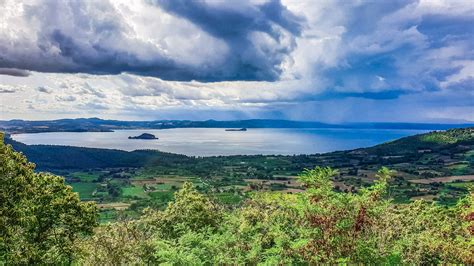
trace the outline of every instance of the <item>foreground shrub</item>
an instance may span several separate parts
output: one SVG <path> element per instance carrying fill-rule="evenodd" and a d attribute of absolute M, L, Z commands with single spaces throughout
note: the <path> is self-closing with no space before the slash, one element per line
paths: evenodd
<path fill-rule="evenodd" d="M 91 233 L 96 224 L 97 216 L 97 209 L 94 203 L 81 202 L 77 193 L 72 192 L 72 188 L 66 185 L 63 178 L 49 174 L 34 172 L 34 164 L 28 162 L 25 156 L 15 151 L 9 146 L 3 144 L 3 135 L 0 135 L 0 263 L 17 264 L 52 263 L 66 263 L 72 261 L 75 253 L 74 241 L 82 235 Z"/>

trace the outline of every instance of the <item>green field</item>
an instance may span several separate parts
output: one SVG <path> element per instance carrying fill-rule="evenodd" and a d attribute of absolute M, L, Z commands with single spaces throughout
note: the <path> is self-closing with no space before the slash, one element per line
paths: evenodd
<path fill-rule="evenodd" d="M 124 197 L 137 198 L 135 197 L 142 198 L 147 198 L 147 195 L 144 190 L 143 187 L 132 186 L 130 187 L 126 187 L 122 188 L 122 196 Z"/>
<path fill-rule="evenodd" d="M 85 183 L 81 182 L 79 183 L 75 183 L 69 184 L 73 187 L 73 191 L 76 192 L 78 192 L 81 198 L 85 200 L 93 199 L 93 193 L 96 189 L 97 188 L 97 184 L 95 183 Z"/>
<path fill-rule="evenodd" d="M 71 177 L 80 179 L 81 182 L 94 182 L 98 180 L 100 175 L 100 173 L 96 172 L 75 172 L 71 174 Z"/>

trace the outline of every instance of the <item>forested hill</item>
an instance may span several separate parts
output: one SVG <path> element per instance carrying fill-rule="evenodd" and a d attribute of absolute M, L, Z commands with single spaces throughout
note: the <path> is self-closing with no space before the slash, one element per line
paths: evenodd
<path fill-rule="evenodd" d="M 453 129 L 445 131 L 434 131 L 429 133 L 406 137 L 393 141 L 381 144 L 370 148 L 360 149 L 360 150 L 372 155 L 389 156 L 404 155 L 416 153 L 439 152 L 443 152 L 454 153 L 459 150 L 470 150 L 474 144 L 474 127 L 469 128 Z"/>
<path fill-rule="evenodd" d="M 183 155 L 173 154 L 152 150 L 140 150 L 129 152 L 120 150 L 76 147 L 55 145 L 27 145 L 8 138 L 4 140 L 6 144 L 11 144 L 15 150 L 19 151 L 26 155 L 29 160 L 37 165 L 37 170 L 72 169 L 112 168 L 117 167 L 142 167 L 148 165 L 160 164 L 164 161 L 169 162 L 176 160 L 190 159 Z"/>

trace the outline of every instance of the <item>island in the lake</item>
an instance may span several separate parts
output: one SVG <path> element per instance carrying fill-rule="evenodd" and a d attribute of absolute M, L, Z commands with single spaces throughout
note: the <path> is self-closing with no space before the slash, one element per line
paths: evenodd
<path fill-rule="evenodd" d="M 144 133 L 138 136 L 129 136 L 128 139 L 146 139 L 144 140 L 158 139 L 155 135 L 147 133 Z"/>
<path fill-rule="evenodd" d="M 225 129 L 225 131 L 247 131 L 247 128 L 240 128 L 238 129 Z"/>

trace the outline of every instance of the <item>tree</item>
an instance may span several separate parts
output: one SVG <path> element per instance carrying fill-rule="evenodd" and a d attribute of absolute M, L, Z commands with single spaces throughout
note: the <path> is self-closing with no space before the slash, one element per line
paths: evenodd
<path fill-rule="evenodd" d="M 155 212 L 150 219 L 155 219 L 154 223 L 157 226 L 160 237 L 167 239 L 178 237 L 188 231 L 205 231 L 210 228 L 214 228 L 218 226 L 219 221 L 221 217 L 220 210 L 217 205 L 213 203 L 210 199 L 201 194 L 196 191 L 191 182 L 185 182 L 180 190 L 175 192 L 174 201 L 169 203 L 166 209 L 162 211 Z"/>
<path fill-rule="evenodd" d="M 19 153 L 14 151 L 10 145 L 5 145 L 3 141 L 3 134 L 0 132 L 0 263 L 5 262 L 14 264 L 51 263 L 58 263 L 71 262 L 74 254 L 74 242 L 80 235 L 91 233 L 97 222 L 97 209 L 95 203 L 80 201 L 78 194 L 73 192 L 71 187 L 66 185 L 63 178 L 46 173 L 34 173 L 35 165 L 27 161 L 26 157 Z"/>
<path fill-rule="evenodd" d="M 390 206 L 372 226 L 372 234 L 377 243 L 378 252 L 396 264 L 415 264 L 419 265 L 438 264 L 470 264 L 474 263 L 474 246 L 472 241 L 473 235 L 467 229 L 464 223 L 466 218 L 464 212 L 473 206 L 471 201 L 468 206 L 461 203 L 467 203 L 468 197 L 462 199 L 457 207 L 449 208 L 421 200 L 406 204 L 394 205 Z"/>
<path fill-rule="evenodd" d="M 357 193 L 339 193 L 333 189 L 333 183 L 330 179 L 339 173 L 328 167 L 317 167 L 311 170 L 305 170 L 298 179 L 308 188 L 303 194 L 301 204 L 302 214 L 300 222 L 303 228 L 299 247 L 295 248 L 293 252 L 302 256 L 303 260 L 316 263 L 360 262 L 371 263 L 381 263 L 375 251 L 375 244 L 371 237 L 371 226 L 380 216 L 387 207 L 389 202 L 383 197 L 387 187 L 387 182 L 392 172 L 385 168 L 380 169 L 376 183 L 368 188 L 362 189 Z"/>
<path fill-rule="evenodd" d="M 103 225 L 97 228 L 93 236 L 79 240 L 77 246 L 80 254 L 75 262 L 81 265 L 152 265 L 157 263 L 154 257 L 155 247 L 154 249 L 153 236 L 154 228 L 145 219 L 133 220 L 124 219 L 116 222 Z"/>

